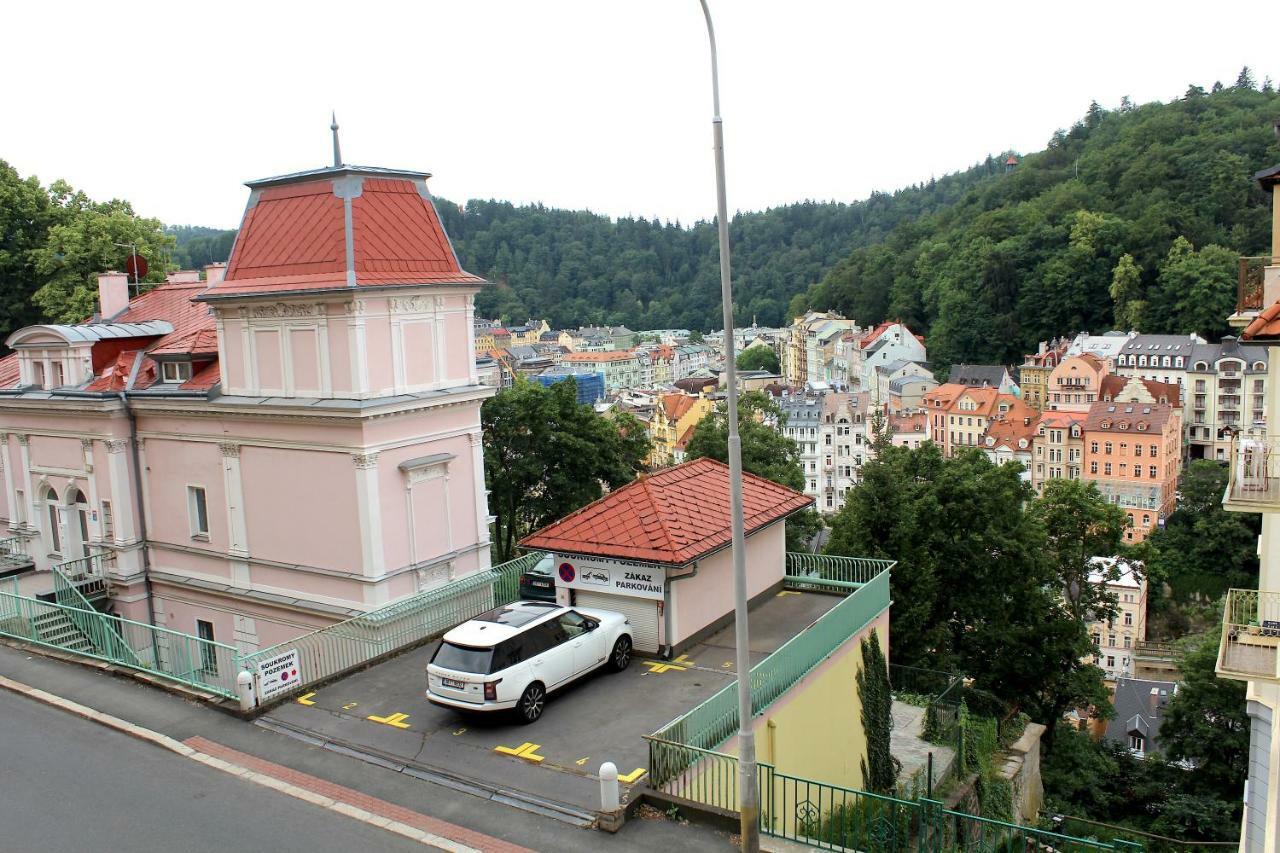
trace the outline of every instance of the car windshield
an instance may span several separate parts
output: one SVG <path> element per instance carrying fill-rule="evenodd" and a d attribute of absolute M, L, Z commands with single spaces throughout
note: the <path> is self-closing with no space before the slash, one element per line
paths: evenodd
<path fill-rule="evenodd" d="M 445 641 L 437 650 L 432 660 L 433 665 L 454 671 L 478 674 L 488 674 L 490 670 L 490 663 L 493 652 L 492 648 L 479 648 L 456 645 Z"/>

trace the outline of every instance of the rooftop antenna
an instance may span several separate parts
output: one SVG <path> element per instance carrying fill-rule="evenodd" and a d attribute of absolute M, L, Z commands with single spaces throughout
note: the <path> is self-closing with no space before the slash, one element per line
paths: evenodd
<path fill-rule="evenodd" d="M 333 136 L 333 164 L 334 168 L 339 168 L 343 165 L 340 150 L 339 138 L 338 134 L 339 126 L 336 120 L 336 111 L 331 114 L 331 129 Z"/>

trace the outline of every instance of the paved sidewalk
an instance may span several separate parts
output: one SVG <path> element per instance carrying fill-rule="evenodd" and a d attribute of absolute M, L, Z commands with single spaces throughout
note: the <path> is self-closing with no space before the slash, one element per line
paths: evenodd
<path fill-rule="evenodd" d="M 573 827 L 563 822 L 522 811 L 451 788 L 404 776 L 264 729 L 219 711 L 96 669 L 45 658 L 31 652 L 0 644 L 0 674 L 184 742 L 194 736 L 294 772 L 337 785 L 396 807 L 430 817 L 519 847 L 552 851 L 601 851 L 702 850 L 731 849 L 728 835 L 706 827 L 659 820 L 629 822 L 618 835 Z M 152 748 L 140 743 L 138 749 Z"/>

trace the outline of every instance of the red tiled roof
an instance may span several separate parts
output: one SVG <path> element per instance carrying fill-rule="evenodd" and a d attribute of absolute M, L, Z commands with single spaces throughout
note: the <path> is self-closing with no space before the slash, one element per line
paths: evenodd
<path fill-rule="evenodd" d="M 695 398 L 682 394 L 665 394 L 660 398 L 666 418 L 675 422 L 694 406 Z"/>
<path fill-rule="evenodd" d="M 335 181 L 346 177 L 309 175 L 292 182 L 254 190 L 257 198 L 244 216 L 224 279 L 209 289 L 208 295 L 267 294 L 347 287 L 347 231 L 343 199 L 336 194 Z M 411 179 L 374 177 L 353 170 L 361 180 L 360 193 L 351 200 L 351 241 L 356 286 L 416 285 L 438 283 L 480 283 L 484 280 L 461 269 L 433 204 Z"/>
<path fill-rule="evenodd" d="M 1146 423 L 1146 429 L 1155 432 L 1161 432 L 1167 422 L 1176 415 L 1174 408 L 1168 404 L 1120 403 L 1111 403 L 1100 401 L 1091 405 L 1085 423 L 1086 432 L 1100 431 L 1107 432 L 1135 431 L 1139 422 Z M 1109 426 L 1104 428 L 1103 424 L 1108 422 Z"/>
<path fill-rule="evenodd" d="M 893 325 L 903 325 L 903 328 L 909 330 L 900 320 L 886 320 L 877 325 L 876 327 L 861 337 L 861 347 L 864 349 L 871 344 L 881 336 Z M 914 334 L 912 335 L 923 344 L 925 340 L 923 335 Z"/>
<path fill-rule="evenodd" d="M 1172 383 L 1167 383 L 1136 377 L 1127 377 L 1116 374 L 1108 374 L 1102 378 L 1099 394 L 1100 399 L 1107 401 L 1113 400 L 1118 397 L 1131 382 L 1137 382 L 1141 384 L 1156 402 L 1164 401 L 1176 408 L 1182 408 L 1181 389 L 1179 385 Z"/>
<path fill-rule="evenodd" d="M 14 352 L 0 359 L 0 387 L 7 388 L 16 385 L 20 377 L 20 370 L 18 356 L 17 352 Z"/>
<path fill-rule="evenodd" d="M 180 390 L 209 390 L 220 381 L 220 364 L 215 360 L 199 371 L 189 380 L 180 386 Z"/>
<path fill-rule="evenodd" d="M 1243 331 L 1240 337 L 1241 341 L 1280 339 L 1280 300 L 1258 314 Z"/>
<path fill-rule="evenodd" d="M 523 548 L 679 565 L 684 565 L 731 542 L 729 502 L 729 469 L 721 462 L 703 458 L 667 469 L 624 486 L 520 541 Z M 810 497 L 754 475 L 743 474 L 743 502 L 745 530 L 749 534 L 813 503 Z"/>

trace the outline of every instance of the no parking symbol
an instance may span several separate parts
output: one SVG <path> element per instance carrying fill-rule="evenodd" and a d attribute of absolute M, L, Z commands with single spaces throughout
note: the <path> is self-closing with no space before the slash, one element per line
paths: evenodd
<path fill-rule="evenodd" d="M 275 695 L 286 691 L 290 688 L 302 682 L 297 649 L 292 649 L 259 663 L 257 670 L 258 674 L 258 695 L 260 701 L 270 699 Z"/>

